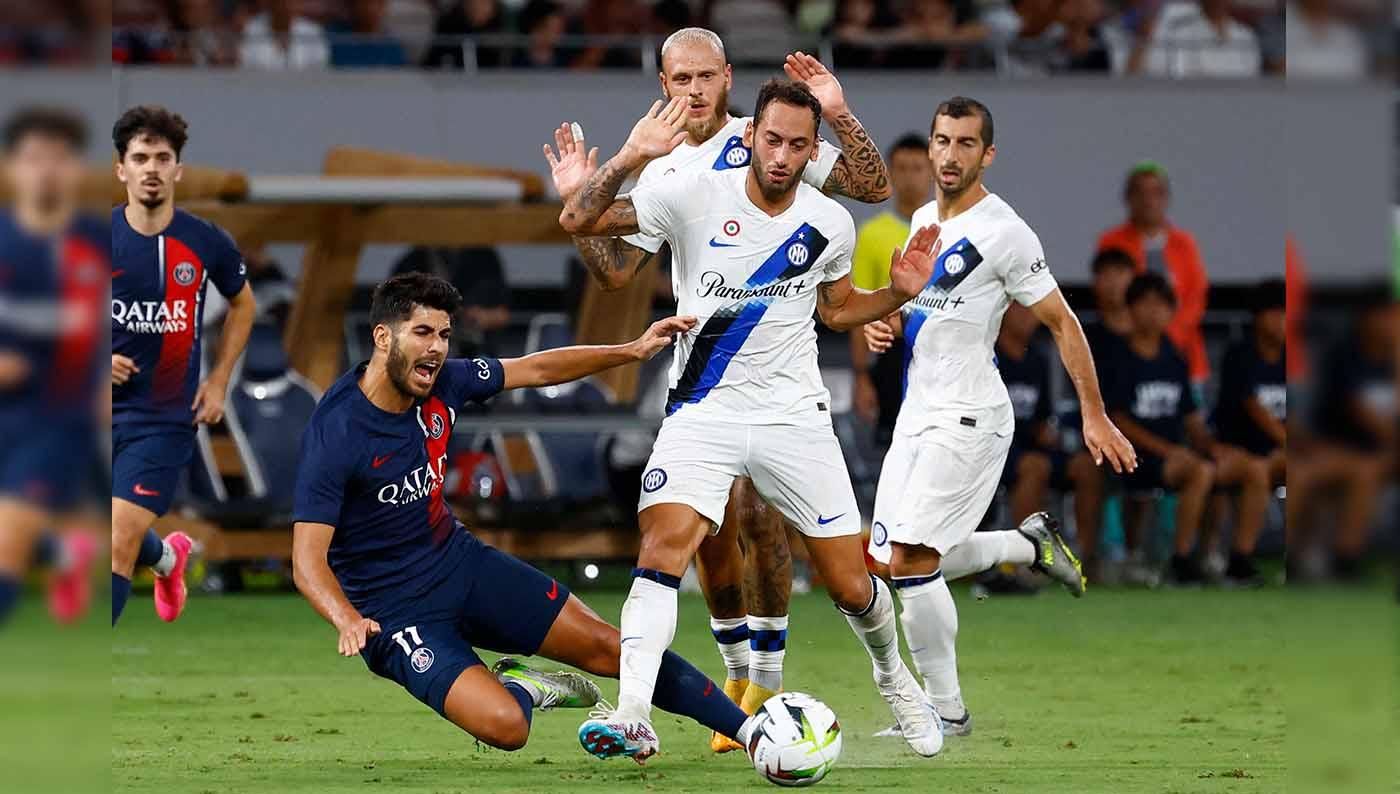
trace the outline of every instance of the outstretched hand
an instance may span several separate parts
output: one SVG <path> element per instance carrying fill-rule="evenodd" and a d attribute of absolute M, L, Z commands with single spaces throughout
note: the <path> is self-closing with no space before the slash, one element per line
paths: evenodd
<path fill-rule="evenodd" d="M 936 261 L 941 250 L 940 227 L 936 224 L 919 228 L 902 251 L 898 247 L 892 252 L 890 271 L 891 286 L 897 295 L 907 300 L 919 294 L 931 279 Z"/>
<path fill-rule="evenodd" d="M 671 153 L 687 136 L 684 126 L 687 98 L 678 95 L 663 105 L 660 100 L 655 101 L 649 111 L 635 125 L 623 147 L 644 160 L 650 160 Z"/>
<path fill-rule="evenodd" d="M 563 123 L 553 132 L 558 152 L 557 156 L 548 144 L 543 145 L 543 151 L 551 170 L 551 175 L 556 191 L 562 200 L 566 201 L 583 187 L 597 170 L 598 147 L 587 150 L 582 128 L 578 123 Z"/>
<path fill-rule="evenodd" d="M 1096 465 L 1101 465 L 1106 459 L 1117 474 L 1135 472 L 1138 463 L 1136 453 L 1132 445 L 1128 440 L 1106 415 L 1100 414 L 1084 417 L 1082 433 L 1085 444 Z"/>
<path fill-rule="evenodd" d="M 657 321 L 652 324 L 643 335 L 633 342 L 639 360 L 649 360 L 672 343 L 672 339 L 676 334 L 685 333 L 695 326 L 698 320 L 695 316 L 674 316 Z"/>
<path fill-rule="evenodd" d="M 823 117 L 828 120 L 847 110 L 843 89 L 836 77 L 816 58 L 800 51 L 787 55 L 784 65 L 784 73 L 792 80 L 804 82 L 821 104 Z"/>

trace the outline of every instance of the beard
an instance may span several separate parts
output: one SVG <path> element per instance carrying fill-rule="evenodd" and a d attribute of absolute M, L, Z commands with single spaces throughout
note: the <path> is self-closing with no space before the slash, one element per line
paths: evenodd
<path fill-rule="evenodd" d="M 403 353 L 399 346 L 396 338 L 391 338 L 386 365 L 386 371 L 392 385 L 403 395 L 409 398 L 416 398 L 426 396 L 427 392 L 419 393 L 411 382 L 409 377 L 414 365 Z"/>
<path fill-rule="evenodd" d="M 766 164 L 760 163 L 758 159 L 754 157 L 750 166 L 753 170 L 755 179 L 765 200 L 775 203 L 793 191 L 802 174 L 802 169 L 795 170 L 782 182 L 772 182 L 768 179 Z"/>
<path fill-rule="evenodd" d="M 698 141 L 706 141 L 720 130 L 727 121 L 728 113 L 728 90 L 722 88 L 711 109 L 712 113 L 707 117 L 687 122 L 685 129 L 689 135 Z"/>
<path fill-rule="evenodd" d="M 966 192 L 979 178 L 982 169 L 980 163 L 971 169 L 962 172 L 957 184 L 953 187 L 945 187 L 941 180 L 941 170 L 936 175 L 935 183 L 940 193 L 947 198 L 956 198 Z"/>
<path fill-rule="evenodd" d="M 167 200 L 165 196 L 157 195 L 153 196 L 147 195 L 138 199 L 138 202 L 149 210 L 154 210 L 159 208 L 165 204 Z"/>

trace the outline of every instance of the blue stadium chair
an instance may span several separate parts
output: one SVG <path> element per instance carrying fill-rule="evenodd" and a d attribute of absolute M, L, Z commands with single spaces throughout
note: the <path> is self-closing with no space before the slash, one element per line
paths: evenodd
<path fill-rule="evenodd" d="M 537 457 L 546 495 L 570 503 L 588 502 L 606 497 L 608 490 L 604 452 L 606 439 L 602 433 L 587 431 L 531 431 L 526 434 L 530 439 L 532 448 L 540 452 Z M 615 403 L 612 393 L 603 385 L 589 378 L 572 383 L 521 391 L 522 406 L 533 413 L 576 415 L 602 412 L 610 409 Z"/>

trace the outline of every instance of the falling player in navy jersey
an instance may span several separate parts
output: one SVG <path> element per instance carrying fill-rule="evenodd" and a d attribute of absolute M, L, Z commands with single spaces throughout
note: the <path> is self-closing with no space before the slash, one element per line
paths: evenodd
<path fill-rule="evenodd" d="M 49 606 L 55 618 L 69 623 L 82 615 L 91 596 L 88 569 L 97 548 L 93 537 L 76 531 L 60 538 L 45 530 L 75 506 L 84 483 L 79 475 L 93 449 L 98 409 L 97 374 L 102 345 L 100 326 L 108 236 L 103 220 L 79 212 L 86 127 L 81 119 L 61 109 L 34 107 L 18 110 L 3 126 L 4 176 L 13 197 L 13 207 L 0 211 L 0 439 L 0 588 L 0 621 L 15 606 L 21 578 L 34 563 L 51 568 Z"/>
<path fill-rule="evenodd" d="M 156 574 L 155 602 L 158 615 L 167 622 L 178 618 L 186 602 L 184 571 L 192 543 L 188 536 L 178 531 L 162 541 L 151 524 L 168 510 L 181 471 L 191 460 L 197 424 L 221 422 L 229 378 L 247 340 L 256 312 L 255 300 L 246 280 L 244 263 L 232 239 L 222 229 L 174 206 L 174 186 L 181 176 L 180 156 L 187 139 L 187 125 L 179 115 L 157 106 L 137 106 L 124 113 L 112 129 L 117 156 L 117 176 L 126 186 L 128 202 L 113 209 L 111 221 L 112 288 L 111 313 L 113 412 L 112 573 L 113 625 L 119 618 L 131 589 L 131 578 L 137 565 L 150 566 Z M 202 319 L 205 293 L 209 281 L 230 301 L 216 358 L 204 381 L 200 383 Z"/>
<path fill-rule="evenodd" d="M 473 648 L 549 657 L 597 675 L 618 677 L 621 639 L 618 630 L 602 620 L 563 585 L 526 564 L 477 540 L 450 512 L 443 491 L 447 452 L 458 411 L 469 402 L 483 402 L 505 389 L 561 384 L 619 365 L 649 359 L 695 325 L 694 317 L 672 317 L 653 324 L 642 337 L 624 345 L 564 347 L 509 360 L 447 358 L 452 319 L 462 300 L 455 288 L 437 276 L 409 272 L 386 281 L 374 291 L 371 313 L 374 350 L 371 359 L 347 373 L 325 393 L 304 435 L 296 485 L 293 562 L 295 584 L 316 610 L 339 631 L 338 652 L 347 657 L 359 653 L 373 672 L 400 684 L 415 697 L 482 742 L 504 749 L 518 749 L 527 741 L 533 708 L 590 707 L 600 702 L 597 686 L 577 673 L 541 673 L 507 657 L 487 671 Z M 713 682 L 680 657 L 667 652 L 656 683 L 655 704 L 744 743 L 746 716 Z"/>

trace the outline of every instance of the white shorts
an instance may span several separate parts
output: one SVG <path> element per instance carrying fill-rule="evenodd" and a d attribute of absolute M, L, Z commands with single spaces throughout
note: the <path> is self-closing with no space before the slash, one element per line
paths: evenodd
<path fill-rule="evenodd" d="M 967 539 L 984 518 L 997 490 L 1012 438 L 957 426 L 930 428 L 914 436 L 896 433 L 885 457 L 878 484 L 869 552 L 878 561 L 889 564 L 892 542 L 931 547 L 943 555 Z"/>
<path fill-rule="evenodd" d="M 775 507 L 805 536 L 830 537 L 860 534 L 861 519 L 841 449 L 830 423 L 806 425 L 752 425 L 686 418 L 682 412 L 664 420 L 642 479 L 638 512 L 656 504 L 677 503 L 688 505 L 713 523 L 716 532 L 722 521 L 734 478 L 750 476 L 759 495 Z"/>

